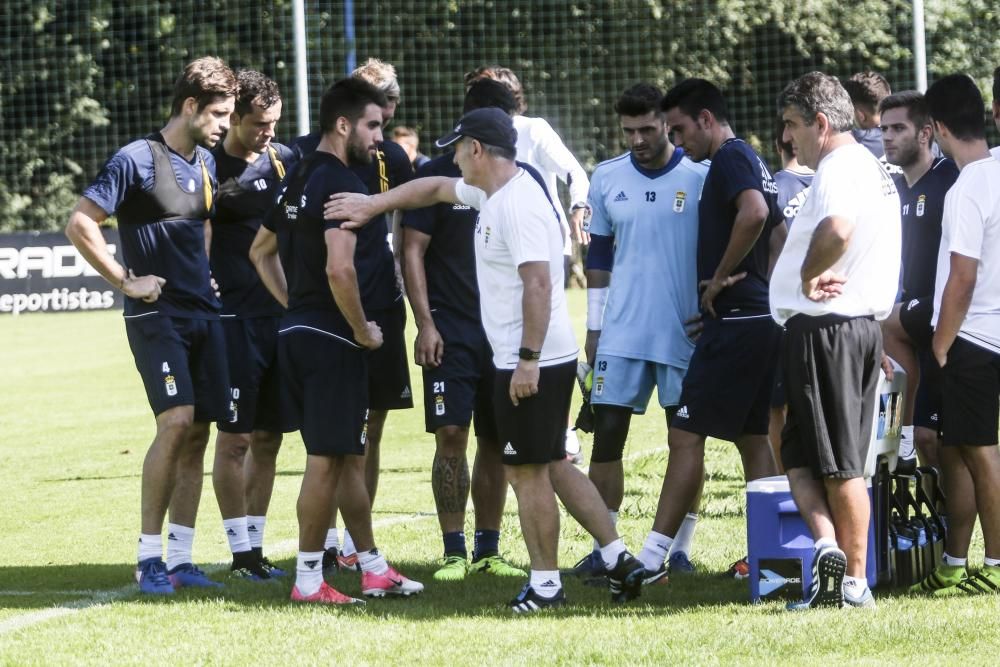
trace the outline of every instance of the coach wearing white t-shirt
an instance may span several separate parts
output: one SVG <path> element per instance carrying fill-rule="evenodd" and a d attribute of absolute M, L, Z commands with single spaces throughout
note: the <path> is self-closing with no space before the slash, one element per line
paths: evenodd
<path fill-rule="evenodd" d="M 813 586 L 806 600 L 788 606 L 796 610 L 816 606 L 874 606 L 865 576 L 870 504 L 863 475 L 871 429 L 882 350 L 881 330 L 877 322 L 890 314 L 897 290 L 901 249 L 900 203 L 893 180 L 870 152 L 855 141 L 850 132 L 853 115 L 849 96 L 836 78 L 813 71 L 788 85 L 777 100 L 784 124 L 784 139 L 791 142 L 801 163 L 816 170 L 809 196 L 799 211 L 774 270 L 770 284 L 770 305 L 773 319 L 786 327 L 783 368 L 789 410 L 782 436 L 781 455 L 795 501 L 814 538 Z"/>
<path fill-rule="evenodd" d="M 614 601 L 624 601 L 638 596 L 646 570 L 624 547 L 594 485 L 565 456 L 564 434 L 575 378 L 577 348 L 567 310 L 563 286 L 562 233 L 555 207 L 536 171 L 515 161 L 516 134 L 510 116 L 495 107 L 465 113 L 451 134 L 438 141 L 439 148 L 456 143 L 455 159 L 463 178 L 425 177 L 376 196 L 336 196 L 326 208 L 326 218 L 363 222 L 386 210 L 416 208 L 443 202 L 463 203 L 481 210 L 474 235 L 482 320 L 497 368 L 494 407 L 506 472 L 517 496 L 521 526 L 531 562 L 531 579 L 509 604 L 514 612 L 523 613 L 566 603 L 557 566 L 559 518 L 556 496 L 601 546 Z"/>

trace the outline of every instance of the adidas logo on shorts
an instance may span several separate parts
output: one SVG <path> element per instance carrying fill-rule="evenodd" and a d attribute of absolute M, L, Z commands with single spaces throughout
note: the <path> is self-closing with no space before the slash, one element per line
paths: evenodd
<path fill-rule="evenodd" d="M 406 386 L 403 390 L 400 395 L 400 399 L 408 399 L 412 397 L 412 395 L 411 390 L 409 386 Z"/>
<path fill-rule="evenodd" d="M 628 201 L 628 198 L 624 192 L 625 191 L 620 191 L 615 197 L 613 201 L 616 202 L 621 202 Z"/>
<path fill-rule="evenodd" d="M 503 454 L 509 456 L 517 456 L 517 451 L 512 447 L 511 443 L 507 442 L 504 448 Z"/>
<path fill-rule="evenodd" d="M 689 413 L 686 405 L 679 407 L 675 417 L 684 418 L 689 418 Z"/>

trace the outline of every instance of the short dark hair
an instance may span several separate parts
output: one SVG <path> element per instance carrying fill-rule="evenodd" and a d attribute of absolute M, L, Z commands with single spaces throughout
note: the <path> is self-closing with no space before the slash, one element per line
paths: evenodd
<path fill-rule="evenodd" d="M 784 141 L 784 129 L 785 131 L 784 121 L 781 115 L 779 114 L 776 120 L 775 140 L 780 152 L 788 156 L 792 156 L 795 153 L 793 145 L 789 142 Z"/>
<path fill-rule="evenodd" d="M 959 141 L 967 141 L 985 138 L 985 105 L 982 95 L 974 81 L 967 74 L 952 74 L 935 81 L 927 91 L 925 96 L 930 115 L 933 119 L 946 127 Z"/>
<path fill-rule="evenodd" d="M 891 95 L 891 88 L 886 78 L 877 72 L 869 71 L 855 73 L 842 83 L 854 106 L 862 106 L 875 113 L 883 99 Z"/>
<path fill-rule="evenodd" d="M 506 86 L 513 95 L 515 102 L 515 113 L 523 114 L 527 109 L 527 104 L 522 84 L 516 75 L 511 69 L 498 65 L 483 65 L 465 74 L 465 84 L 467 88 L 480 79 L 486 78 L 495 80 Z"/>
<path fill-rule="evenodd" d="M 255 104 L 263 109 L 268 109 L 277 103 L 281 101 L 280 93 L 276 82 L 257 70 L 244 69 L 237 72 L 238 92 L 235 104 L 235 111 L 242 116 L 252 113 Z"/>
<path fill-rule="evenodd" d="M 480 108 L 495 107 L 499 108 L 509 115 L 513 114 L 518 106 L 514 96 L 508 87 L 499 81 L 488 78 L 482 78 L 475 81 L 469 86 L 465 96 L 463 107 L 463 114 Z"/>
<path fill-rule="evenodd" d="M 993 82 L 992 89 L 993 101 L 996 103 L 1000 103 L 1000 67 L 994 68 L 993 77 Z"/>
<path fill-rule="evenodd" d="M 203 57 L 188 63 L 179 77 L 175 80 L 170 113 L 175 116 L 179 114 L 186 99 L 193 98 L 197 101 L 197 107 L 199 111 L 219 98 L 235 97 L 238 90 L 236 75 L 219 57 Z"/>
<path fill-rule="evenodd" d="M 777 104 L 779 113 L 783 113 L 786 108 L 793 107 L 802 115 L 804 122 L 808 125 L 815 123 L 818 114 L 823 113 L 829 122 L 832 130 L 838 133 L 847 132 L 852 128 L 854 120 L 853 109 L 850 99 L 842 84 L 836 77 L 815 71 L 806 74 L 788 84 L 778 97 Z"/>
<path fill-rule="evenodd" d="M 671 88 L 662 99 L 661 106 L 662 111 L 668 111 L 674 108 L 678 108 L 685 114 L 696 119 L 701 110 L 709 110 L 719 123 L 728 123 L 729 115 L 725 100 L 720 89 L 709 81 L 698 78 L 688 78 Z"/>
<path fill-rule="evenodd" d="M 516 150 L 507 147 L 488 144 L 481 142 L 480 143 L 486 153 L 491 156 L 513 161 L 516 159 Z"/>
<path fill-rule="evenodd" d="M 932 123 L 926 100 L 924 94 L 914 90 L 910 90 L 892 94 L 882 100 L 879 105 L 878 110 L 880 114 L 892 109 L 906 108 L 908 118 L 918 130 Z"/>
<path fill-rule="evenodd" d="M 326 133 L 332 130 L 337 118 L 344 117 L 353 125 L 364 115 L 366 107 L 371 104 L 384 108 L 387 104 L 386 95 L 372 84 L 363 79 L 355 77 L 349 77 L 340 80 L 331 85 L 323 95 L 320 106 L 320 127 L 322 132 Z"/>
<path fill-rule="evenodd" d="M 662 90 L 651 84 L 643 82 L 634 85 L 624 91 L 614 106 L 615 112 L 621 116 L 642 116 L 652 112 L 659 112 L 663 96 Z"/>

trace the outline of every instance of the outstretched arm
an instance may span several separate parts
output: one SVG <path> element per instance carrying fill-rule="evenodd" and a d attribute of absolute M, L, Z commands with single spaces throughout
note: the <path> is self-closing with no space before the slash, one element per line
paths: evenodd
<path fill-rule="evenodd" d="M 427 177 L 415 179 L 383 193 L 372 195 L 365 195 L 357 193 L 339 193 L 332 195 L 324 207 L 324 218 L 328 220 L 341 220 L 346 221 L 340 228 L 351 229 L 361 227 L 374 217 L 387 211 L 420 208 L 442 202 L 459 203 L 456 193 L 456 185 L 462 179 L 445 177 Z"/>

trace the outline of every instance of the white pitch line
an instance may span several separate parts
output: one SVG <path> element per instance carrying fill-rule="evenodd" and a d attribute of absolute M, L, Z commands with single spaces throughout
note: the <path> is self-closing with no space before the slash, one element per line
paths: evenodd
<path fill-rule="evenodd" d="M 0 621 L 0 636 L 4 635 L 56 618 L 77 613 L 90 608 L 101 606 L 135 593 L 135 584 L 130 584 L 119 588 L 94 593 L 87 591 L 78 592 L 90 596 L 62 604 Z M 373 522 L 373 528 L 381 528 L 409 522 L 423 520 L 436 517 L 436 513 L 419 512 L 411 514 L 384 518 Z M 269 545 L 269 551 L 283 553 L 297 550 L 297 539 L 288 539 Z M 668 447 L 665 445 L 655 448 L 632 453 L 622 459 L 629 461 L 666 451 Z M 212 573 L 224 570 L 228 566 L 222 563 L 205 566 L 205 571 Z M 0 595 L 19 596 L 27 596 L 35 594 L 29 591 L 5 591 Z M 47 593 L 38 591 L 39 596 Z"/>

